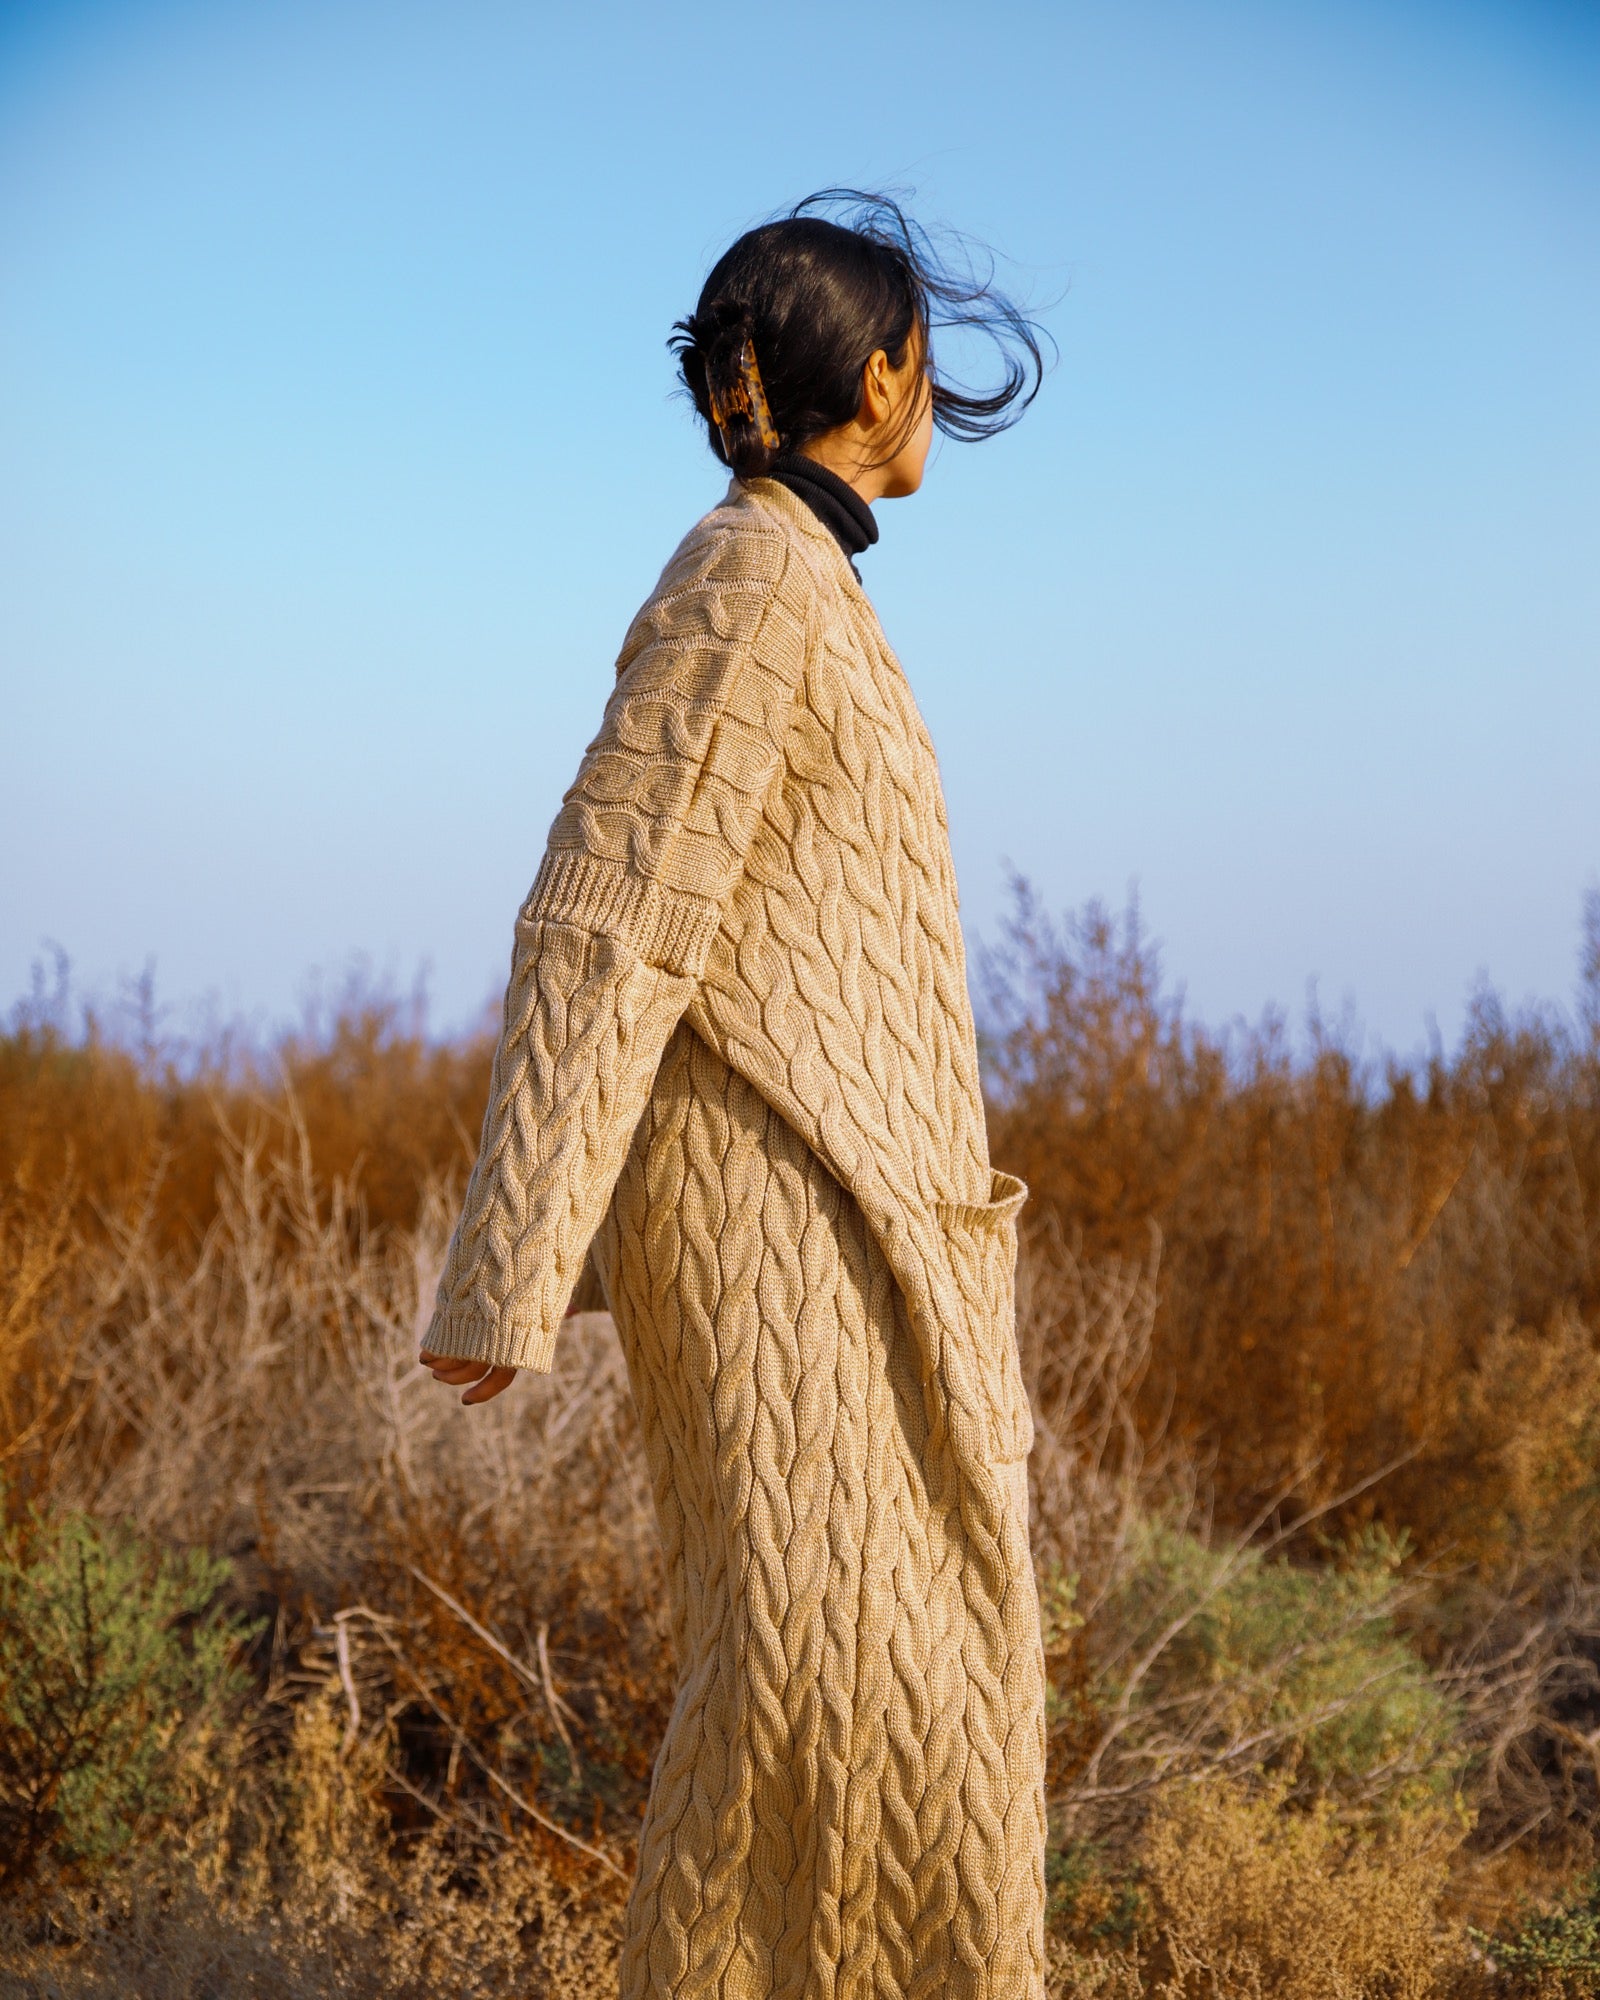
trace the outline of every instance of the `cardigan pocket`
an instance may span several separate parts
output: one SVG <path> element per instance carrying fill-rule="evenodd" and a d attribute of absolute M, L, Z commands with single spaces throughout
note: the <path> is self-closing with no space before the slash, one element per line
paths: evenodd
<path fill-rule="evenodd" d="M 986 1203 L 939 1203 L 936 1209 L 949 1250 L 951 1268 L 966 1303 L 970 1343 L 988 1423 L 990 1463 L 1007 1465 L 1027 1458 L 1034 1440 L 1034 1422 L 1022 1374 L 1016 1334 L 1015 1276 L 1018 1249 L 1017 1216 L 1029 1193 L 1024 1183 L 1014 1176 L 991 1170 L 991 1199 Z"/>

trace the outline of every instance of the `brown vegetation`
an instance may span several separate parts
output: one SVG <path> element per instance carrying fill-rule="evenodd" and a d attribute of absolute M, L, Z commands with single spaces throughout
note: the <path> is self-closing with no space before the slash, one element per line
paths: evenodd
<path fill-rule="evenodd" d="M 1285 1486 L 1307 1503 L 1407 1460 L 1372 1490 L 1365 1506 L 1434 1548 L 1488 1561 L 1593 1536 L 1600 1391 L 1593 1333 L 1600 1324 L 1600 896 L 1589 904 L 1579 1017 L 1569 1024 L 1553 1009 L 1513 1018 L 1491 992 L 1476 995 L 1460 1051 L 1414 1064 L 1364 1059 L 1348 1038 L 1313 1020 L 1308 1054 L 1298 1057 L 1281 1018 L 1219 1036 L 1186 1018 L 1132 909 L 1119 923 L 1097 905 L 1059 931 L 1021 889 L 1003 950 L 991 958 L 992 1149 L 1058 1218 L 1083 1257 L 1143 1260 L 1158 1242 L 1162 1275 L 1142 1424 L 1169 1410 L 1176 1432 L 1213 1456 L 1218 1505 L 1237 1521 Z"/>
<path fill-rule="evenodd" d="M 1600 1913 L 1582 1879 L 1600 1800 L 1600 1583 L 1595 1560 L 1595 1447 L 1600 1426 L 1600 911 L 1579 1018 L 1511 1017 L 1482 995 L 1459 1053 L 1414 1068 L 1367 1064 L 1325 1031 L 1297 1058 L 1280 1025 L 1221 1038 L 1184 1019 L 1135 924 L 1094 912 L 1054 935 L 1024 899 L 990 990 L 993 1152 L 1034 1187 L 1019 1329 L 1039 1426 L 1031 1489 L 1051 1680 L 1051 1948 L 1062 1993 L 1386 1995 L 1600 1991 Z M 620 1901 L 673 1676 L 654 1529 L 623 1362 L 603 1312 L 569 1319 L 553 1371 L 472 1412 L 415 1369 L 415 1345 L 482 1109 L 489 1041 L 431 1042 L 406 1006 L 355 992 L 323 1022 L 262 1051 L 225 1036 L 197 1051 L 68 1021 L 62 995 L 21 1008 L 0 1043 L 0 1514 L 0 1595 L 19 1605 L 77 1589 L 89 1642 L 88 1569 L 60 1584 L 41 1523 L 67 1523 L 108 1576 L 157 1576 L 167 1550 L 221 1556 L 243 1678 L 171 1704 L 160 1770 L 112 1769 L 123 1737 L 74 1711 L 79 1769 L 99 1755 L 93 1797 L 50 1762 L 66 1739 L 45 1668 L 0 1651 L 0 1790 L 56 1830 L 0 1900 L 0 1991 L 33 1994 L 593 1992 L 613 1958 Z M 199 1688 L 197 1620 L 124 1606 L 96 1643 Z"/>

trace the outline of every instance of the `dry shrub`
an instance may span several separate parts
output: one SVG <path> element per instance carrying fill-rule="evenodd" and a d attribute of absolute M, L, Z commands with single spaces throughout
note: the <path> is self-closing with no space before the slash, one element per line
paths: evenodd
<path fill-rule="evenodd" d="M 81 1283 L 81 1236 L 74 1226 L 75 1188 L 70 1174 L 40 1188 L 26 1171 L 0 1186 L 0 1472 L 13 1487 L 25 1481 L 27 1469 L 47 1458 L 66 1419 L 77 1350 L 96 1302 Z"/>
<path fill-rule="evenodd" d="M 1047 1939 L 1047 1967 L 1046 1990 L 1049 2000 L 1142 2000 L 1147 1988 L 1136 1955 L 1119 1951 L 1083 1951 L 1069 1942 L 1052 1937 Z"/>
<path fill-rule="evenodd" d="M 192 1251 L 216 1217 L 219 1176 L 226 1170 L 226 1133 L 251 1126 L 270 1166 L 292 1154 L 304 1132 L 326 1186 L 346 1187 L 370 1224 L 411 1229 L 426 1190 L 449 1172 L 464 1173 L 476 1150 L 492 1055 L 492 1029 L 448 1041 L 428 1035 L 425 994 L 397 995 L 356 973 L 334 992 L 309 996 L 300 1026 L 266 1040 L 224 1023 L 190 1039 L 167 1032 L 148 979 L 134 988 L 120 1008 L 98 1010 L 75 1000 L 66 961 L 59 959 L 51 982 L 36 968 L 33 994 L 13 1010 L 9 1033 L 0 1034 L 0 1186 L 68 1195 L 68 1213 L 87 1236 L 138 1220 L 154 1249 Z"/>
<path fill-rule="evenodd" d="M 1048 1215 L 1025 1230 L 1017 1283 L 1018 1345 L 1035 1419 L 1035 1445 L 1030 1460 L 1030 1504 L 1035 1555 L 1044 1569 L 1057 1569 L 1075 1579 L 1075 1608 L 1079 1619 L 1090 1617 L 1122 1568 L 1129 1536 L 1152 1501 L 1193 1495 L 1194 1469 L 1190 1456 L 1171 1450 L 1163 1422 L 1141 1423 L 1141 1394 L 1149 1371 L 1159 1297 L 1160 1245 L 1156 1238 L 1139 1261 L 1110 1258 L 1091 1264 L 1066 1243 L 1055 1217 Z"/>
<path fill-rule="evenodd" d="M 1157 1946 L 1158 1993 L 1186 2000 L 1420 2000 L 1433 1990 L 1447 1951 L 1436 1913 L 1459 1828 L 1443 1815 L 1411 1815 L 1395 1823 L 1381 1838 L 1342 1825 L 1325 1798 L 1299 1811 L 1285 1808 L 1286 1781 L 1269 1779 L 1258 1787 L 1222 1778 L 1163 1792 L 1144 1836 L 1142 1858 Z"/>
<path fill-rule="evenodd" d="M 1220 1036 L 1187 1019 L 1132 908 L 1119 924 L 1098 904 L 1057 928 L 1019 883 L 1016 915 L 987 968 L 992 1145 L 1089 1264 L 1146 1259 L 1153 1231 L 1162 1243 L 1161 1282 L 1137 1416 L 1146 1437 L 1164 1427 L 1211 1458 L 1218 1513 L 1239 1524 L 1281 1493 L 1309 1505 L 1406 1461 L 1361 1503 L 1430 1548 L 1497 1565 L 1546 1547 L 1588 1547 L 1594 1536 L 1600 1429 L 1600 896 L 1592 900 L 1579 1018 L 1567 1022 L 1550 1010 L 1512 1017 L 1486 992 L 1476 998 L 1460 1051 L 1412 1065 L 1361 1060 L 1352 1037 L 1313 1019 L 1309 1052 L 1298 1057 L 1279 1018 Z"/>

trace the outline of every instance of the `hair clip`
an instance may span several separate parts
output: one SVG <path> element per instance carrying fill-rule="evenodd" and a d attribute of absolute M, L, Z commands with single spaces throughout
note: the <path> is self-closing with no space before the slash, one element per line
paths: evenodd
<path fill-rule="evenodd" d="M 761 446 L 769 452 L 777 452 L 781 441 L 773 421 L 756 359 L 752 340 L 747 336 L 739 352 L 736 377 L 728 385 L 725 397 L 720 399 L 707 370 L 707 389 L 711 418 L 719 431 L 725 455 L 732 461 L 732 450 L 727 427 L 730 417 L 741 417 L 753 425 Z"/>

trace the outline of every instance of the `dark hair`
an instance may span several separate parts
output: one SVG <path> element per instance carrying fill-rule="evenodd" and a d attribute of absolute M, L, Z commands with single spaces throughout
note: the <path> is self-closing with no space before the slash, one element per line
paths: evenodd
<path fill-rule="evenodd" d="M 861 407 L 863 369 L 880 347 L 898 369 L 914 334 L 924 357 L 936 426 L 948 436 L 971 440 L 990 436 L 1014 423 L 1038 391 L 1043 373 L 1040 328 L 992 285 L 992 260 L 982 255 L 983 273 L 965 240 L 951 237 L 952 253 L 941 258 L 928 235 L 889 195 L 833 188 L 807 197 L 784 216 L 741 235 L 711 269 L 694 313 L 676 323 L 669 343 L 717 457 L 743 479 L 765 473 L 775 457 L 851 420 Z M 975 330 L 994 340 L 1004 362 L 1003 380 L 990 390 L 966 388 L 941 378 L 934 366 L 934 335 L 943 327 Z M 735 388 L 745 341 L 752 345 L 779 444 L 765 443 Z M 904 435 L 908 436 L 922 412 L 916 399 L 907 406 Z M 712 390 L 724 412 L 726 439 L 711 418 Z"/>

